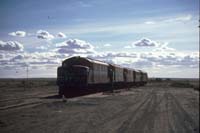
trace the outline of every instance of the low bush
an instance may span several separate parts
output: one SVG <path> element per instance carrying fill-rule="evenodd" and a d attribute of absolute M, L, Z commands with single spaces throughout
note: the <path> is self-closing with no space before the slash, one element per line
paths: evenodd
<path fill-rule="evenodd" d="M 199 84 L 195 84 L 197 85 L 193 85 L 194 90 L 200 91 Z"/>
<path fill-rule="evenodd" d="M 187 88 L 193 88 L 193 85 L 188 82 L 181 82 L 176 81 L 172 82 L 170 86 L 172 87 L 176 87 Z"/>

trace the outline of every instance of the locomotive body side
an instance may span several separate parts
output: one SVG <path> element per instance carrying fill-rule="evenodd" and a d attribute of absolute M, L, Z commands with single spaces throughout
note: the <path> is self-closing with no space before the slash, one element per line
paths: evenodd
<path fill-rule="evenodd" d="M 144 72 L 143 79 L 143 85 L 147 84 L 148 78 L 148 76 L 146 72 Z"/>
<path fill-rule="evenodd" d="M 124 83 L 124 71 L 122 67 L 116 65 L 110 64 L 109 68 L 109 72 L 110 70 L 112 74 L 110 75 L 111 77 L 109 78 L 112 78 L 112 81 L 110 81 L 114 83 L 112 84 L 116 86 L 123 83 Z"/>
<path fill-rule="evenodd" d="M 110 80 L 108 73 L 109 65 L 107 63 L 97 62 L 99 61 L 94 61 L 90 60 L 91 64 L 90 70 L 89 71 L 88 84 L 107 84 L 111 81 Z"/>
<path fill-rule="evenodd" d="M 134 69 L 132 70 L 133 78 L 133 83 L 135 86 L 136 74 L 136 73 Z"/>
<path fill-rule="evenodd" d="M 124 67 L 124 71 L 126 79 L 125 82 L 131 84 L 133 83 L 134 79 L 133 70 L 125 68 Z"/>
<path fill-rule="evenodd" d="M 140 85 L 142 77 L 141 72 L 137 70 L 135 70 L 135 84 L 136 86 Z"/>
<path fill-rule="evenodd" d="M 147 82 L 148 78 L 147 73 L 140 70 L 139 70 L 141 74 L 141 81 L 140 85 L 145 85 Z"/>
<path fill-rule="evenodd" d="M 140 76 L 140 81 L 139 85 L 143 85 L 144 80 L 145 76 L 144 78 L 144 72 L 140 70 L 137 70 L 140 72 L 141 78 Z"/>

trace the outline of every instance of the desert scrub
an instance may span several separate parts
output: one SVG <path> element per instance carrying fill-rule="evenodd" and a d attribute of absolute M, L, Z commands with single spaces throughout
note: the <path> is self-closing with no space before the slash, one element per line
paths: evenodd
<path fill-rule="evenodd" d="M 193 88 L 193 85 L 191 84 L 187 81 L 183 82 L 185 81 L 180 82 L 182 81 L 176 81 L 172 82 L 170 86 L 172 87 L 176 87 L 187 88 Z"/>
<path fill-rule="evenodd" d="M 196 85 L 193 85 L 194 90 L 200 91 L 199 84 L 194 84 Z"/>

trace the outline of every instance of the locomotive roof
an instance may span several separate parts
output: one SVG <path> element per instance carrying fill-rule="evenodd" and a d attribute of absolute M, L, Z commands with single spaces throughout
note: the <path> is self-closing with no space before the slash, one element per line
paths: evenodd
<path fill-rule="evenodd" d="M 134 69 L 134 71 L 139 72 L 141 72 L 141 70 Z"/>
<path fill-rule="evenodd" d="M 128 68 L 123 68 L 127 70 L 135 71 L 135 69 L 130 68 L 126 67 Z"/>
<path fill-rule="evenodd" d="M 104 65 L 108 66 L 109 64 L 101 61 L 95 60 L 90 58 L 77 56 L 73 56 L 73 57 L 68 58 L 62 62 L 68 61 L 67 60 L 75 58 L 82 59 L 86 60 L 91 63 Z"/>
<path fill-rule="evenodd" d="M 136 72 L 140 72 L 144 74 L 146 74 L 148 73 L 141 70 L 135 70 Z"/>
<path fill-rule="evenodd" d="M 108 66 L 110 64 L 100 61 L 89 58 L 84 58 L 93 63 L 99 64 L 106 65 Z"/>
<path fill-rule="evenodd" d="M 110 63 L 111 66 L 121 68 L 125 68 L 119 65 L 113 64 Z"/>
<path fill-rule="evenodd" d="M 63 61 L 64 62 L 69 59 L 76 58 L 78 58 L 86 60 L 91 63 L 104 65 L 109 66 L 110 65 L 114 67 L 125 69 L 135 71 L 137 72 L 148 73 L 141 70 L 129 68 L 126 68 L 119 65 L 108 63 L 101 61 L 86 57 L 76 56 L 72 56 L 74 57 L 70 57 Z"/>

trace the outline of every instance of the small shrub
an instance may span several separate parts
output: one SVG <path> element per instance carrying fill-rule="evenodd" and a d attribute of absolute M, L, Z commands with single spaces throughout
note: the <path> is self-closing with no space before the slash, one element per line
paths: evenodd
<path fill-rule="evenodd" d="M 197 85 L 193 85 L 194 90 L 200 91 L 199 84 Z"/>
<path fill-rule="evenodd" d="M 189 88 L 193 88 L 193 85 L 188 82 L 175 82 L 171 83 L 172 84 L 169 86 L 174 87 Z"/>
<path fill-rule="evenodd" d="M 155 81 L 157 82 L 161 82 L 164 81 L 160 78 L 156 78 Z"/>
<path fill-rule="evenodd" d="M 47 86 L 55 86 L 56 85 L 56 81 L 48 81 L 46 85 Z"/>
<path fill-rule="evenodd" d="M 171 79 L 169 78 L 164 79 L 167 81 L 171 81 Z"/>

